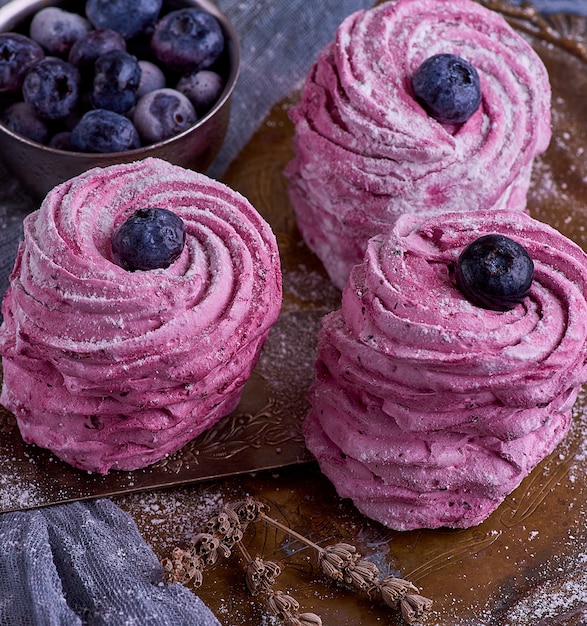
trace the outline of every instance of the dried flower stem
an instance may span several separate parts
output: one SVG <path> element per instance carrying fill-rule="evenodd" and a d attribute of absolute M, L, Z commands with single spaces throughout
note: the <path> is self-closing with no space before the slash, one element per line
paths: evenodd
<path fill-rule="evenodd" d="M 504 6 L 503 4 L 494 0 L 480 0 L 488 9 L 500 12 L 507 18 L 515 20 L 516 27 L 520 30 L 526 33 L 534 36 L 538 35 L 546 42 L 558 45 L 568 52 L 576 56 L 583 61 L 587 61 L 587 49 L 581 39 L 567 36 L 558 32 L 531 2 L 523 2 L 519 5 Z"/>
<path fill-rule="evenodd" d="M 270 517 L 265 513 L 261 510 L 259 517 L 268 524 L 275 527 L 289 535 L 297 539 L 306 545 L 319 552 L 323 549 L 319 545 L 313 542 L 304 536 L 276 520 Z"/>
<path fill-rule="evenodd" d="M 314 613 L 299 613 L 299 603 L 292 596 L 273 589 L 277 578 L 281 573 L 281 567 L 276 563 L 264 560 L 258 557 L 253 559 L 241 541 L 236 544 L 247 563 L 246 581 L 247 587 L 253 596 L 261 594 L 265 596 L 267 607 L 270 613 L 281 620 L 285 626 L 322 626 L 322 619 Z"/>
<path fill-rule="evenodd" d="M 346 583 L 360 591 L 366 591 L 370 597 L 373 591 L 377 590 L 386 604 L 394 609 L 399 607 L 405 621 L 409 624 L 415 624 L 431 607 L 432 601 L 420 595 L 417 587 L 407 580 L 391 576 L 380 579 L 380 571 L 374 563 L 363 559 L 354 546 L 344 543 L 340 543 L 324 548 L 260 511 L 259 517 L 267 523 L 279 529 L 312 548 L 318 553 L 318 560 L 325 575 L 333 580 Z"/>
<path fill-rule="evenodd" d="M 299 603 L 289 595 L 272 589 L 282 569 L 278 564 L 258 557 L 253 558 L 241 541 L 249 524 L 261 521 L 280 530 L 314 550 L 324 574 L 335 581 L 347 584 L 359 591 L 367 593 L 370 598 L 375 590 L 386 605 L 399 610 L 407 624 L 415 624 L 431 607 L 432 601 L 420 595 L 417 587 L 407 580 L 392 576 L 382 578 L 378 567 L 372 562 L 362 558 L 354 546 L 343 542 L 323 547 L 266 514 L 264 504 L 250 498 L 232 504 L 225 505 L 219 514 L 211 519 L 205 528 L 209 532 L 200 533 L 192 539 L 187 550 L 174 548 L 171 559 L 163 559 L 162 564 L 167 582 L 192 582 L 197 587 L 202 584 L 204 566 L 215 564 L 220 556 L 229 557 L 234 547 L 238 548 L 247 564 L 245 582 L 251 594 L 265 596 L 267 609 L 287 626 L 321 626 L 322 622 L 319 616 L 312 613 L 299 613 Z"/>

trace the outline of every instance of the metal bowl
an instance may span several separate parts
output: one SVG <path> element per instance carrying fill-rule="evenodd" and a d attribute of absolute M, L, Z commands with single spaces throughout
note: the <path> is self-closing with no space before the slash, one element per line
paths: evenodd
<path fill-rule="evenodd" d="M 40 200 L 56 185 L 94 167 L 130 162 L 150 157 L 162 158 L 174 164 L 199 171 L 205 171 L 211 164 L 221 147 L 227 130 L 230 110 L 230 99 L 237 80 L 240 68 L 240 47 L 237 34 L 225 15 L 209 0 L 178 0 L 174 3 L 168 0 L 164 3 L 169 7 L 195 6 L 207 11 L 218 19 L 224 32 L 226 44 L 226 84 L 220 97 L 211 110 L 191 127 L 181 133 L 163 141 L 125 152 L 109 153 L 85 153 L 55 149 L 23 137 L 0 124 L 0 157 L 15 176 L 36 199 Z M 67 2 L 58 0 L 12 0 L 0 9 L 0 32 L 13 31 L 44 6 L 67 6 Z"/>

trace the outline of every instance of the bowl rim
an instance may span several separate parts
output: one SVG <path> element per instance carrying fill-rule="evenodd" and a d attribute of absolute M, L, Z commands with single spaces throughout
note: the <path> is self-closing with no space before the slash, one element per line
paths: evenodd
<path fill-rule="evenodd" d="M 234 27 L 226 15 L 210 0 L 162 0 L 173 7 L 193 6 L 205 10 L 217 18 L 223 30 L 228 47 L 228 53 L 230 64 L 229 73 L 222 93 L 212 108 L 192 125 L 179 133 L 159 142 L 149 144 L 130 150 L 115 152 L 81 152 L 73 150 L 64 150 L 40 143 L 15 132 L 0 122 L 0 131 L 10 136 L 16 141 L 26 144 L 32 148 L 39 149 L 55 155 L 67 155 L 71 157 L 93 161 L 97 158 L 121 158 L 138 156 L 146 150 L 163 148 L 174 143 L 182 137 L 190 134 L 201 127 L 221 109 L 227 104 L 235 88 L 240 74 L 241 58 L 241 49 L 239 37 Z M 59 6 L 65 4 L 67 0 L 11 0 L 4 5 L 0 7 L 0 33 L 10 32 L 23 21 L 41 9 L 50 6 Z"/>

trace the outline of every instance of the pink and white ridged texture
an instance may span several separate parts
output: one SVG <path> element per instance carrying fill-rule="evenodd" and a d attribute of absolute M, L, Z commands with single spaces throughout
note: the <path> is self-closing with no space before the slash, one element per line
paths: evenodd
<path fill-rule="evenodd" d="M 369 241 L 364 263 L 355 267 L 343 292 L 342 309 L 325 316 L 318 340 L 317 378 L 310 392 L 311 408 L 303 427 L 307 445 L 342 497 L 351 498 L 362 513 L 396 530 L 442 527 L 470 527 L 483 521 L 542 459 L 554 450 L 567 433 L 571 422 L 571 409 L 581 385 L 587 380 L 587 256 L 579 247 L 552 228 L 520 212 L 453 213 L 430 217 L 403 216 L 386 236 L 380 235 Z M 452 276 L 458 255 L 477 235 L 503 233 L 525 246 L 535 263 L 535 275 L 529 295 L 509 312 L 494 312 L 470 304 L 455 286 Z"/>
<path fill-rule="evenodd" d="M 154 158 L 139 162 L 90 171 L 55 188 L 47 196 L 40 209 L 25 219 L 24 236 L 3 304 L 4 323 L 0 331 L 0 344 L 4 373 L 1 403 L 15 414 L 24 440 L 49 449 L 71 465 L 93 472 L 106 473 L 111 469 L 130 470 L 144 467 L 175 451 L 235 408 L 272 324 L 277 318 L 281 303 L 281 270 L 276 240 L 269 226 L 244 197 L 217 181 Z M 128 272 L 113 261 L 111 235 L 136 209 L 161 206 L 178 214 L 186 224 L 187 242 L 179 259 L 166 269 Z"/>
<path fill-rule="evenodd" d="M 299 103 L 290 112 L 295 126 L 294 157 L 284 170 L 290 182 L 289 192 L 301 233 L 309 247 L 319 256 L 336 287 L 343 288 L 353 265 L 361 262 L 368 239 L 386 230 L 402 213 L 437 214 L 448 211 L 496 209 L 524 210 L 534 157 L 545 150 L 550 140 L 550 84 L 545 66 L 529 44 L 499 15 L 470 0 L 396 0 L 351 15 L 339 26 L 333 42 L 324 48 L 306 78 Z M 471 61 L 480 75 L 482 102 L 476 113 L 460 127 L 442 125 L 426 114 L 411 93 L 410 78 L 424 60 L 437 53 L 451 53 Z"/>

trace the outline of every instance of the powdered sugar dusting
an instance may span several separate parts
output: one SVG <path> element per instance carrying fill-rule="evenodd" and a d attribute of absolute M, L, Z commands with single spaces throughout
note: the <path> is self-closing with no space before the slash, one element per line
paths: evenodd
<path fill-rule="evenodd" d="M 0 476 L 0 508 L 5 511 L 10 510 L 15 510 L 33 507 L 38 505 L 40 498 L 40 491 L 38 483 L 24 481 L 20 478 L 16 467 L 4 464 L 2 472 Z"/>
<path fill-rule="evenodd" d="M 192 537 L 203 529 L 207 521 L 220 510 L 224 503 L 223 495 L 215 488 L 208 486 L 201 486 L 197 491 L 198 498 L 193 498 L 193 491 L 188 488 L 180 488 L 171 490 L 151 491 L 124 495 L 114 498 L 119 506 L 130 511 L 138 525 L 147 538 L 156 543 L 157 550 L 167 554 L 177 545 L 185 545 Z"/>

